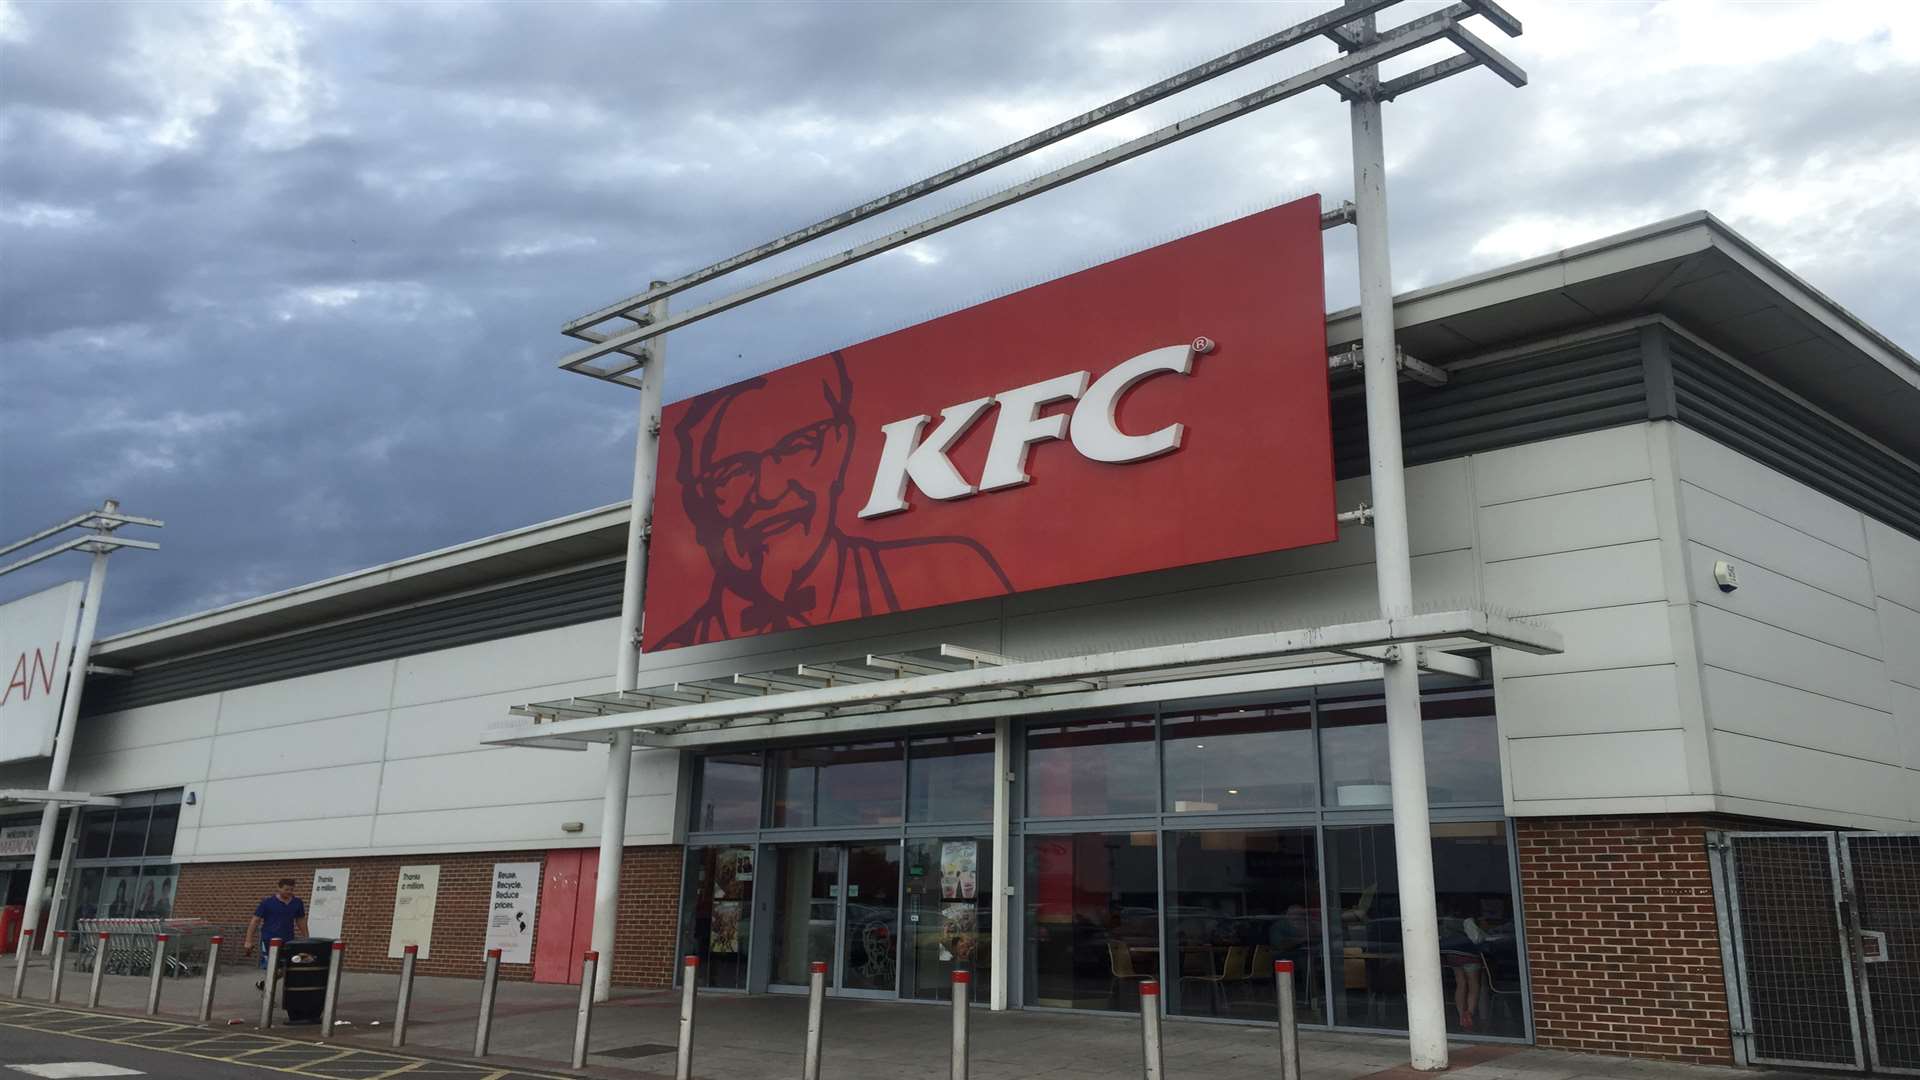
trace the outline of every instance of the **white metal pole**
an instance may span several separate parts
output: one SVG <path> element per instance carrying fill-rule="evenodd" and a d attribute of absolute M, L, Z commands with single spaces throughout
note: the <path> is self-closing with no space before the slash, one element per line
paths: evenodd
<path fill-rule="evenodd" d="M 49 778 L 49 791 L 65 791 L 79 706 L 91 649 L 96 632 L 110 548 L 95 547 L 78 632 L 70 658 Z M 60 807 L 50 801 L 43 808 L 23 914 L 23 926 L 37 927 Z M 117 501 L 107 499 L 102 508 L 111 513 L 119 508 Z"/>
<path fill-rule="evenodd" d="M 640 633 L 644 604 L 650 522 L 656 478 L 664 369 L 665 336 L 650 342 L 647 361 L 641 371 L 629 531 L 616 666 L 616 690 L 637 689 Z M 603 959 L 594 966 L 594 1001 L 609 1000 L 615 957 L 615 936 L 624 835 L 634 737 L 630 728 L 612 734 L 603 806 L 591 947 Z M 657 321 L 666 318 L 666 300 L 649 305 L 649 315 Z"/>
<path fill-rule="evenodd" d="M 1011 813 L 1012 723 L 1007 717 L 995 720 L 994 765 L 995 775 L 990 876 L 990 935 L 989 1011 L 1003 1011 L 1007 1008 L 1008 974 L 1013 953 L 1008 931 L 1012 898 L 1010 872 L 1012 854 L 1010 824 Z"/>
<path fill-rule="evenodd" d="M 1378 84 L 1378 67 L 1369 67 L 1351 76 L 1363 94 L 1350 105 L 1361 318 L 1377 583 L 1382 618 L 1411 616 L 1413 604 L 1389 248 L 1381 103 L 1370 94 Z M 1448 1063 L 1417 668 L 1410 647 L 1402 646 L 1394 660 L 1384 665 L 1390 776 L 1408 1012 L 1410 1062 L 1415 1069 L 1439 1070 Z M 1374 40 L 1372 16 L 1347 26 L 1365 43 Z"/>
<path fill-rule="evenodd" d="M 72 866 L 79 842 L 82 807 L 77 805 L 71 808 L 68 814 L 66 835 L 56 873 L 49 918 L 49 924 L 57 924 L 67 907 Z"/>

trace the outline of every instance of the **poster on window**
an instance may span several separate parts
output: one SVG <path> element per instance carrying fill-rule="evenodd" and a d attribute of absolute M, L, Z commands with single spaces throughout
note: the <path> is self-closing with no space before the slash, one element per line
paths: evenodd
<path fill-rule="evenodd" d="M 486 950 L 501 949 L 501 963 L 526 964 L 532 962 L 532 941 L 543 866 L 537 862 L 495 863 L 493 871 L 493 888 L 485 946 Z"/>
<path fill-rule="evenodd" d="M 739 937 L 742 904 L 738 901 L 718 901 L 713 904 L 709 948 L 712 955 L 732 955 L 740 952 Z"/>
<path fill-rule="evenodd" d="M 133 911 L 135 918 L 165 918 L 170 916 L 178 873 L 175 868 L 149 868 L 143 872 Z"/>
<path fill-rule="evenodd" d="M 941 895 L 944 900 L 974 900 L 977 895 L 977 860 L 978 842 L 970 841 L 946 841 L 942 847 L 941 872 Z"/>
<path fill-rule="evenodd" d="M 31 858 L 35 854 L 38 832 L 38 824 L 0 828 L 0 858 Z"/>
<path fill-rule="evenodd" d="M 978 916 L 976 904 L 971 903 L 951 903 L 942 905 L 941 961 L 971 964 L 977 950 L 978 934 Z"/>
<path fill-rule="evenodd" d="M 439 865 L 408 865 L 400 868 L 396 889 L 388 959 L 401 959 L 406 945 L 418 945 L 418 957 L 423 960 L 430 958 L 434 916 L 437 903 Z"/>
<path fill-rule="evenodd" d="M 307 902 L 309 932 L 311 936 L 338 939 L 343 935 L 344 914 L 350 875 L 349 868 L 315 869 L 311 890 Z"/>

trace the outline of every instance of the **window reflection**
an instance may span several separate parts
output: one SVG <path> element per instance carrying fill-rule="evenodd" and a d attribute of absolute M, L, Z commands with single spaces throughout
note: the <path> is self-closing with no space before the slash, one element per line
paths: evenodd
<path fill-rule="evenodd" d="M 1158 803 L 1152 721 L 1149 717 L 1060 724 L 1035 724 L 1027 729 L 1026 752 L 1029 815 L 1037 817 L 1086 816 L 1153 813 Z"/>
<path fill-rule="evenodd" d="M 908 820 L 916 822 L 981 821 L 993 817 L 993 733 L 989 731 L 918 738 L 911 741 L 909 751 Z"/>
<path fill-rule="evenodd" d="M 1169 1009 L 1180 1014 L 1270 1020 L 1276 1007 L 1275 960 L 1294 962 L 1297 1016 L 1306 1023 L 1324 1023 L 1319 875 L 1312 828 L 1276 830 L 1180 832 L 1168 834 L 1168 940 L 1179 961 Z"/>
<path fill-rule="evenodd" d="M 682 953 L 699 957 L 698 977 L 701 986 L 746 989 L 747 982 L 754 872 L 754 849 L 745 846 L 689 847 L 687 875 L 689 894 L 683 906 Z"/>
<path fill-rule="evenodd" d="M 1421 706 L 1430 803 L 1437 804 L 1490 803 L 1502 801 L 1497 731 L 1491 690 L 1423 695 Z M 1320 704 L 1321 754 L 1327 805 L 1334 807 L 1390 806 L 1391 802 L 1385 709 L 1382 700 L 1375 695 L 1361 698 L 1323 699 Z"/>
<path fill-rule="evenodd" d="M 888 740 L 835 746 L 800 747 L 771 751 L 768 758 L 773 777 L 771 827 L 790 827 L 900 824 L 902 815 L 904 761 L 901 741 Z"/>
<path fill-rule="evenodd" d="M 762 769 L 760 753 L 712 754 L 701 758 L 695 817 L 691 828 L 695 831 L 728 831 L 754 829 L 760 824 L 759 811 Z"/>
<path fill-rule="evenodd" d="M 1138 983 L 1160 972 L 1158 881 L 1154 832 L 1096 833 L 1027 837 L 1027 996 L 1029 1004 L 1081 1009 L 1138 1009 Z"/>
<path fill-rule="evenodd" d="M 1309 808 L 1315 804 L 1315 781 L 1310 708 L 1302 705 L 1290 707 L 1258 707 L 1171 716 L 1162 719 L 1163 754 L 1167 810 L 1175 813 Z"/>

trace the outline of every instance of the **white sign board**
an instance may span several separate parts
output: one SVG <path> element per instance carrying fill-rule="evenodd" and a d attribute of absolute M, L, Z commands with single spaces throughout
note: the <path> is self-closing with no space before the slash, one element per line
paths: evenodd
<path fill-rule="evenodd" d="M 349 868 L 315 869 L 308 905 L 308 931 L 311 936 L 338 939 L 342 936 L 345 909 L 350 873 Z"/>
<path fill-rule="evenodd" d="M 0 829 L 0 859 L 19 858 L 30 858 L 34 856 L 39 827 L 36 825 L 13 826 Z"/>
<path fill-rule="evenodd" d="M 493 888 L 485 946 L 487 950 L 502 949 L 501 963 L 523 964 L 532 963 L 532 941 L 542 877 L 542 864 L 537 862 L 495 863 L 493 878 Z"/>
<path fill-rule="evenodd" d="M 417 945 L 419 959 L 430 958 L 433 924 L 437 898 L 440 866 L 436 865 L 408 865 L 400 867 L 396 890 L 389 951 L 389 959 L 401 959 L 406 945 Z"/>
<path fill-rule="evenodd" d="M 0 606 L 0 679 L 7 680 L 0 688 L 0 762 L 32 760 L 52 755 L 64 689 L 65 675 L 75 641 L 84 585 L 70 582 Z"/>

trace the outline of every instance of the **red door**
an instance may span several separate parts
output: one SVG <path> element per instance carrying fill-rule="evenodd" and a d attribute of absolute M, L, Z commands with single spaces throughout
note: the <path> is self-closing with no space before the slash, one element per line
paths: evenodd
<path fill-rule="evenodd" d="M 567 849 L 551 851 L 546 856 L 535 943 L 534 978 L 536 982 L 579 984 L 582 954 L 590 947 L 594 898 L 597 881 L 598 849 Z"/>

